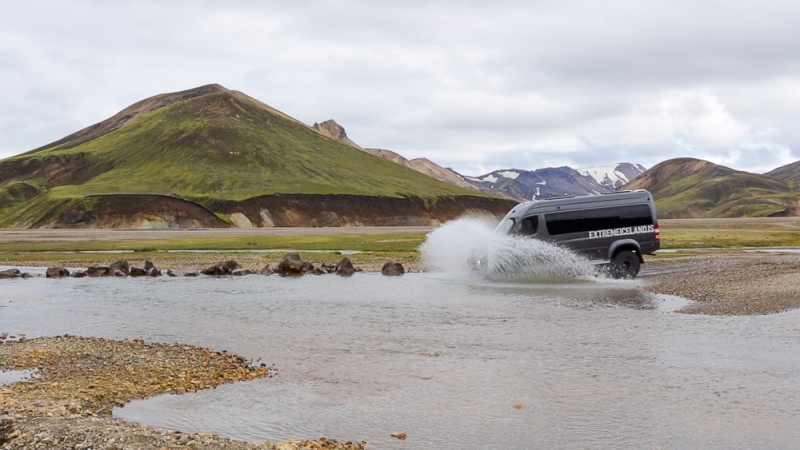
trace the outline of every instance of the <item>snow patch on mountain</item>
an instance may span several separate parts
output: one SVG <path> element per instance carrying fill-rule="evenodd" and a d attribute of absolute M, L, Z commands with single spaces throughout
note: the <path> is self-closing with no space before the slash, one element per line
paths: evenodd
<path fill-rule="evenodd" d="M 592 177 L 599 185 L 615 188 L 619 188 L 646 170 L 641 164 L 619 163 L 611 166 L 605 166 L 577 169 L 582 175 Z"/>
<path fill-rule="evenodd" d="M 500 176 L 511 179 L 515 179 L 519 177 L 520 173 L 515 171 L 504 171 L 499 173 Z"/>

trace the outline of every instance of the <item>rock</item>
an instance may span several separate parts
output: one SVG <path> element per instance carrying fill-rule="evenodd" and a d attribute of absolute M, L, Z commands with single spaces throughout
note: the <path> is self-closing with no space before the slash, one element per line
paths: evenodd
<path fill-rule="evenodd" d="M 108 276 L 112 274 L 109 267 L 105 266 L 93 265 L 86 270 L 86 275 L 90 277 L 97 277 Z"/>
<path fill-rule="evenodd" d="M 46 278 L 61 278 L 70 276 L 70 271 L 63 267 L 49 267 L 46 272 Z"/>
<path fill-rule="evenodd" d="M 304 262 L 303 265 L 303 272 L 306 273 L 313 273 L 315 269 L 314 265 L 312 263 L 308 262 Z"/>
<path fill-rule="evenodd" d="M 167 269 L 166 275 L 170 277 L 175 277 L 179 276 L 179 275 L 170 269 Z"/>
<path fill-rule="evenodd" d="M 146 273 L 146 269 L 140 267 L 134 266 L 130 268 L 130 276 L 133 277 L 139 277 L 146 276 L 147 272 Z"/>
<path fill-rule="evenodd" d="M 230 261 L 219 263 L 206 269 L 202 271 L 203 274 L 208 275 L 213 275 L 217 276 L 222 275 L 230 275 L 233 271 L 237 269 L 241 269 L 241 266 L 235 260 L 230 260 Z"/>
<path fill-rule="evenodd" d="M 234 270 L 231 274 L 235 276 L 242 276 L 254 274 L 257 272 L 251 270 L 245 269 L 236 269 L 238 270 Z"/>
<path fill-rule="evenodd" d="M 314 268 L 312 272 L 314 275 L 322 275 L 327 274 L 327 272 L 321 268 Z"/>
<path fill-rule="evenodd" d="M 157 277 L 162 275 L 162 274 L 161 270 L 153 266 L 150 269 L 146 270 L 146 275 L 150 277 Z"/>
<path fill-rule="evenodd" d="M 396 433 L 391 433 L 391 437 L 402 440 L 406 439 L 406 435 L 407 436 L 405 432 L 394 432 Z"/>
<path fill-rule="evenodd" d="M 381 271 L 383 275 L 390 276 L 397 276 L 404 275 L 405 271 L 401 263 L 393 262 L 387 262 L 383 267 Z"/>
<path fill-rule="evenodd" d="M 74 278 L 82 278 L 87 276 L 86 271 L 77 271 L 77 270 L 73 272 L 71 276 Z"/>
<path fill-rule="evenodd" d="M 304 273 L 305 262 L 300 258 L 299 253 L 287 253 L 279 264 L 277 268 L 277 272 L 281 275 L 300 275 Z"/>
<path fill-rule="evenodd" d="M 517 409 L 521 409 L 525 406 L 524 405 L 523 403 L 518 403 L 512 406 L 514 407 L 512 408 Z"/>
<path fill-rule="evenodd" d="M 146 259 L 144 266 L 144 270 L 147 271 L 157 267 L 151 261 L 147 260 Z"/>
<path fill-rule="evenodd" d="M 269 264 L 267 264 L 259 273 L 262 275 L 272 275 L 274 272 L 271 268 Z"/>
<path fill-rule="evenodd" d="M 355 273 L 355 269 L 348 257 L 344 257 L 334 266 L 334 271 L 337 275 L 344 276 L 350 276 Z"/>
<path fill-rule="evenodd" d="M 419 273 L 421 272 L 417 269 L 412 267 L 413 268 L 409 268 L 406 273 Z"/>
<path fill-rule="evenodd" d="M 14 423 L 13 419 L 8 418 L 0 419 L 0 445 L 8 443 L 12 439 L 12 435 L 14 432 Z"/>
<path fill-rule="evenodd" d="M 115 271 L 120 271 L 126 276 L 130 274 L 129 265 L 127 260 L 119 260 L 109 265 L 110 272 L 116 275 Z"/>
<path fill-rule="evenodd" d="M 17 269 L 9 269 L 4 271 L 0 271 L 0 279 L 17 278 L 23 277 L 22 276 L 21 272 Z"/>
<path fill-rule="evenodd" d="M 183 272 L 182 276 L 187 277 L 195 277 L 199 276 L 200 272 L 196 269 L 188 269 L 184 271 Z"/>
<path fill-rule="evenodd" d="M 114 270 L 110 275 L 112 275 L 116 277 L 125 277 L 127 276 L 126 273 L 121 270 L 117 269 L 118 270 Z"/>

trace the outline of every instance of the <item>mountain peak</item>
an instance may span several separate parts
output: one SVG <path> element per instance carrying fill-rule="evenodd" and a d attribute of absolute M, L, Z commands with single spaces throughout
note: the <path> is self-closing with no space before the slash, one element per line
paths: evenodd
<path fill-rule="evenodd" d="M 356 143 L 349 139 L 344 128 L 335 121 L 331 119 L 320 123 L 314 123 L 312 128 L 316 130 L 325 136 L 355 148 L 362 149 Z"/>

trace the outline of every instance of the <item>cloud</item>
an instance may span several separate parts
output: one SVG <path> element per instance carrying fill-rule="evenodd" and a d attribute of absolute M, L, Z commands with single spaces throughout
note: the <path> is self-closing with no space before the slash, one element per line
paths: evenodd
<path fill-rule="evenodd" d="M 389 148 L 410 158 L 423 156 L 468 174 L 508 167 L 534 169 L 549 165 L 591 166 L 629 160 L 650 166 L 671 157 L 694 156 L 758 172 L 800 159 L 800 55 L 799 6 L 793 2 L 583 1 L 547 2 L 513 1 L 496 2 L 444 1 L 375 2 L 322 0 L 305 2 L 255 1 L 153 1 L 123 2 L 34 0 L 6 5 L 0 21 L 0 81 L 6 89 L 0 107 L 0 158 L 29 150 L 99 121 L 145 97 L 214 82 L 243 91 L 308 124 L 332 118 L 345 126 L 350 137 L 362 146 Z"/>

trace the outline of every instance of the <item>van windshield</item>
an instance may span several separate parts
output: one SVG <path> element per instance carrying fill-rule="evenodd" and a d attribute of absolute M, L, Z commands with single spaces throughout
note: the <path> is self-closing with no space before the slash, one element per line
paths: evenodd
<path fill-rule="evenodd" d="M 494 232 L 495 234 L 504 235 L 508 234 L 509 232 L 516 223 L 516 219 L 512 217 L 507 217 L 502 220 L 495 229 Z"/>

